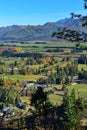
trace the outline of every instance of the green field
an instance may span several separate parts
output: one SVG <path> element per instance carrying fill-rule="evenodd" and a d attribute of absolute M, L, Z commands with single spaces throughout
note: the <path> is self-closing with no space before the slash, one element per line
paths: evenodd
<path fill-rule="evenodd" d="M 87 70 L 87 65 L 85 64 L 78 64 L 78 70 L 81 71 L 81 69 Z"/>
<path fill-rule="evenodd" d="M 31 52 L 35 51 L 36 52 L 45 50 L 53 47 L 53 48 L 60 47 L 76 47 L 74 46 L 78 43 L 72 42 L 74 43 L 70 42 L 66 43 L 58 42 L 49 42 L 49 41 L 45 43 L 47 44 L 40 44 L 42 43 L 38 44 L 34 43 L 38 41 L 30 41 L 27 45 L 25 41 L 25 44 L 17 43 L 5 43 L 3 44 L 10 46 L 8 47 L 12 47 L 14 45 L 17 47 L 21 47 L 23 51 L 31 51 Z M 87 43 L 80 43 L 80 45 L 87 46 Z M 39 42 L 40 42 L 40 41 L 39 40 Z"/>
<path fill-rule="evenodd" d="M 70 85 L 68 86 L 67 87 L 70 93 L 74 88 L 75 90 L 76 96 L 78 97 L 79 96 L 83 98 L 83 99 L 87 99 L 87 84 L 78 84 L 74 85 Z M 50 102 L 54 105 L 58 104 L 59 105 L 62 103 L 63 95 L 60 95 L 64 92 L 62 91 L 56 91 L 57 94 L 52 93 L 54 94 L 49 94 L 48 99 L 49 97 Z"/>
<path fill-rule="evenodd" d="M 59 46 L 60 47 L 73 47 L 77 44 L 75 42 L 71 43 L 73 42 L 69 43 L 71 42 L 66 43 L 58 42 L 46 42 L 46 44 L 36 44 L 35 42 L 31 42 L 28 44 L 24 43 L 26 44 L 14 43 L 18 46 L 24 47 L 22 46 L 28 47 L 26 46 L 30 47 L 37 46 L 37 47 L 41 47 L 41 48 L 46 46 L 51 47 Z M 80 45 L 84 45 L 87 46 L 87 43 L 80 43 Z M 11 45 L 11 44 L 10 43 L 10 45 Z"/>
<path fill-rule="evenodd" d="M 50 102 L 54 105 L 60 105 L 62 101 L 63 97 L 58 95 L 52 94 L 51 93 L 48 97 Z"/>
<path fill-rule="evenodd" d="M 70 91 L 74 88 L 77 96 L 78 94 L 85 99 L 86 98 L 87 100 L 87 84 L 75 84 L 77 85 L 72 85 L 71 87 L 71 85 L 67 87 L 69 90 Z"/>
<path fill-rule="evenodd" d="M 0 78 L 7 78 L 13 81 L 18 81 L 16 80 L 21 81 L 30 81 L 31 80 L 36 81 L 40 78 L 46 77 L 47 76 L 37 75 L 7 75 L 9 76 L 4 75 L 0 75 Z"/>

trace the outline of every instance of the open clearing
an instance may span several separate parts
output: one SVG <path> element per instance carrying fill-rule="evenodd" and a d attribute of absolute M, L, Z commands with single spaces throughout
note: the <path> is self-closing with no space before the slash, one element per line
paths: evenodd
<path fill-rule="evenodd" d="M 72 89 L 75 89 L 76 95 L 79 95 L 85 99 L 86 97 L 87 99 L 87 84 L 78 84 L 74 85 L 70 85 L 66 87 L 69 89 L 70 92 Z"/>
<path fill-rule="evenodd" d="M 23 81 L 28 81 L 32 80 L 33 81 L 37 81 L 39 79 L 44 77 L 45 78 L 47 76 L 37 75 L 7 75 L 9 76 L 4 75 L 0 75 L 0 78 L 7 78 L 13 81 L 18 81 L 16 80 Z"/>

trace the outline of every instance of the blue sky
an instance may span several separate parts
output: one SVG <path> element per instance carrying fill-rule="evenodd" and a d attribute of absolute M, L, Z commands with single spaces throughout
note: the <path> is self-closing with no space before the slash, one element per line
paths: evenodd
<path fill-rule="evenodd" d="M 55 22 L 59 20 L 60 19 L 67 18 L 65 17 L 70 17 L 70 13 L 73 12 L 77 13 L 81 13 L 85 14 L 86 12 L 83 7 L 84 3 L 83 0 L 0 0 L 0 26 L 6 26 L 15 24 L 16 25 L 32 25 L 45 24 L 47 22 Z"/>

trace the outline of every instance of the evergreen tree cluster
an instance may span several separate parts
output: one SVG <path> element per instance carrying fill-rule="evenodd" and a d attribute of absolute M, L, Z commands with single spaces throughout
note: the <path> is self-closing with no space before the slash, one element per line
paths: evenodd
<path fill-rule="evenodd" d="M 62 68 L 59 66 L 56 67 L 56 72 L 55 73 L 51 73 L 48 79 L 48 83 L 52 83 L 61 84 L 63 83 L 68 84 L 70 83 L 70 80 L 73 76 L 77 76 L 78 74 L 78 63 L 76 62 L 72 62 L 72 64 L 67 64 L 67 66 L 66 66 L 63 68 Z M 70 79 L 68 78 L 71 77 Z"/>
<path fill-rule="evenodd" d="M 78 113 L 78 109 L 76 96 L 74 88 L 70 94 L 68 90 L 65 91 L 63 99 L 63 121 L 64 125 L 67 130 L 71 130 L 71 129 L 76 127 L 77 125 L 78 127 L 79 122 Z"/>
<path fill-rule="evenodd" d="M 81 64 L 87 64 L 87 56 L 85 55 L 81 55 L 78 59 L 78 63 Z"/>
<path fill-rule="evenodd" d="M 87 80 L 87 71 L 82 69 L 79 73 L 78 75 L 78 79 L 83 80 Z"/>

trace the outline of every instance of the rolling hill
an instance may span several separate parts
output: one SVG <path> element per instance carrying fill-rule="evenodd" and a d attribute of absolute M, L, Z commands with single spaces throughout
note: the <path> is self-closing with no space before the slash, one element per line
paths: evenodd
<path fill-rule="evenodd" d="M 50 22 L 43 24 L 45 25 L 30 26 L 32 25 L 23 26 L 15 25 L 4 27 L 0 27 L 0 40 L 9 40 L 13 41 L 12 40 L 16 41 L 17 40 L 21 41 L 28 40 L 55 40 L 52 38 L 51 37 L 52 32 L 57 31 L 59 27 L 60 28 L 65 27 L 67 28 L 76 30 L 81 31 L 87 33 L 87 28 L 85 28 L 81 26 L 81 21 L 80 23 L 79 19 L 66 18 L 61 20 L 60 20 L 56 22 Z"/>

